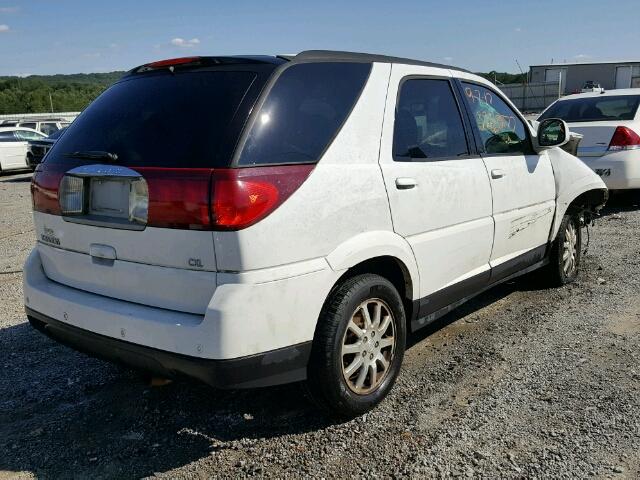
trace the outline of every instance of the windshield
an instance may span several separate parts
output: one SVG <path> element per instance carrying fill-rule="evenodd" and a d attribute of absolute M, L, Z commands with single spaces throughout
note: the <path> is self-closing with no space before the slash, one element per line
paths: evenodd
<path fill-rule="evenodd" d="M 167 71 L 132 76 L 115 84 L 101 95 L 71 124 L 52 149 L 46 160 L 47 164 L 65 162 L 68 154 L 76 152 L 99 151 L 109 152 L 117 156 L 119 164 L 139 167 L 206 168 L 227 166 L 239 134 L 252 104 L 248 90 L 254 91 L 253 100 L 257 94 L 256 89 L 251 89 L 259 75 L 254 72 L 240 69 L 239 71 L 219 70 L 203 70 L 171 73 Z"/>
<path fill-rule="evenodd" d="M 589 97 L 558 101 L 540 116 L 539 121 L 543 120 L 547 118 L 559 118 L 567 122 L 612 121 L 633 120 L 637 111 L 640 98 L 638 95 L 628 95 L 626 96 L 603 96 Z"/>

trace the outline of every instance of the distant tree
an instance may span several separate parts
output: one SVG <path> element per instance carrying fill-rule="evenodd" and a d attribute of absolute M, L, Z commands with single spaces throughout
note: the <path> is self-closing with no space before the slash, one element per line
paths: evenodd
<path fill-rule="evenodd" d="M 491 71 L 487 73 L 476 73 L 489 81 L 499 84 L 509 84 L 522 83 L 527 80 L 527 73 L 521 73 L 515 74 L 503 72 Z"/>
<path fill-rule="evenodd" d="M 54 111 L 58 112 L 67 111 L 81 111 L 107 88 L 121 77 L 125 72 L 118 72 L 83 74 L 59 75 L 44 76 L 35 75 L 22 78 L 18 77 L 0 77 L 0 114 L 45 113 L 51 110 L 49 94 L 53 103 Z"/>

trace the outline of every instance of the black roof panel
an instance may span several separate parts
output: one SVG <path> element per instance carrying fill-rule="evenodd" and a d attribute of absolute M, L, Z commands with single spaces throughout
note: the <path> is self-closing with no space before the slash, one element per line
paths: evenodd
<path fill-rule="evenodd" d="M 356 52 L 321 50 L 308 50 L 300 53 L 294 57 L 282 57 L 285 58 L 290 58 L 294 61 L 343 61 L 364 62 L 393 63 L 424 66 L 448 69 L 471 73 L 467 70 L 452 66 L 436 63 L 428 62 L 406 58 L 382 55 Z"/>

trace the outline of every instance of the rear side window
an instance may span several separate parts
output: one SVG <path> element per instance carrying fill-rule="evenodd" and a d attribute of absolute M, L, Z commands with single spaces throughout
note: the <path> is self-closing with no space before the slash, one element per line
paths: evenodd
<path fill-rule="evenodd" d="M 449 81 L 432 79 L 410 79 L 403 82 L 401 88 L 395 116 L 393 147 L 394 160 L 401 161 L 426 159 L 432 160 L 461 157 L 469 154 L 466 138 L 461 116 Z"/>
<path fill-rule="evenodd" d="M 26 130 L 16 130 L 15 133 L 16 137 L 20 140 L 24 141 L 33 140 L 37 140 L 41 139 L 45 137 L 45 135 L 37 132 Z"/>
<path fill-rule="evenodd" d="M 494 92 L 480 85 L 463 82 L 464 97 L 479 133 L 484 153 L 491 154 L 531 154 L 532 150 L 526 127 L 524 123 L 514 111 Z"/>
<path fill-rule="evenodd" d="M 186 168 L 213 167 L 228 166 L 244 119 L 235 127 L 234 118 L 248 115 L 249 105 L 244 112 L 239 110 L 245 96 L 256 78 L 256 73 L 248 71 L 201 71 L 173 72 L 168 71 L 133 76 L 113 85 L 94 101 L 68 128 L 47 157 L 47 164 L 65 161 L 64 154 L 73 152 L 104 151 L 118 154 L 118 163 L 128 166 Z"/>
<path fill-rule="evenodd" d="M 371 64 L 363 63 L 305 63 L 292 66 L 284 70 L 268 94 L 249 131 L 238 161 L 238 165 L 313 163 L 317 162 L 348 116 L 365 84 L 371 69 Z"/>
<path fill-rule="evenodd" d="M 19 140 L 15 137 L 15 136 L 13 131 L 7 131 L 3 132 L 0 132 L 0 142 L 14 142 Z"/>
<path fill-rule="evenodd" d="M 40 131 L 46 135 L 48 136 L 57 131 L 58 129 L 57 125 L 54 123 L 42 123 L 40 126 Z"/>
<path fill-rule="evenodd" d="M 602 96 L 598 97 L 588 97 L 577 99 L 558 101 L 540 116 L 539 120 L 543 120 L 547 118 L 559 118 L 568 122 L 611 121 L 634 120 L 640 100 L 640 96 Z"/>

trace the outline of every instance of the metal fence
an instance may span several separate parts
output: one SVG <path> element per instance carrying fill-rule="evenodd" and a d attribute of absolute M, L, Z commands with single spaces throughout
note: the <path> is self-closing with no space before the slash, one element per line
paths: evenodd
<path fill-rule="evenodd" d="M 540 112 L 552 103 L 559 98 L 560 87 L 559 82 L 548 82 L 544 83 L 506 84 L 499 87 L 518 109 L 524 112 Z"/>
<path fill-rule="evenodd" d="M 0 122 L 4 120 L 31 120 L 60 119 L 71 122 L 78 116 L 80 112 L 59 112 L 55 113 L 36 113 L 14 114 L 0 114 Z"/>

